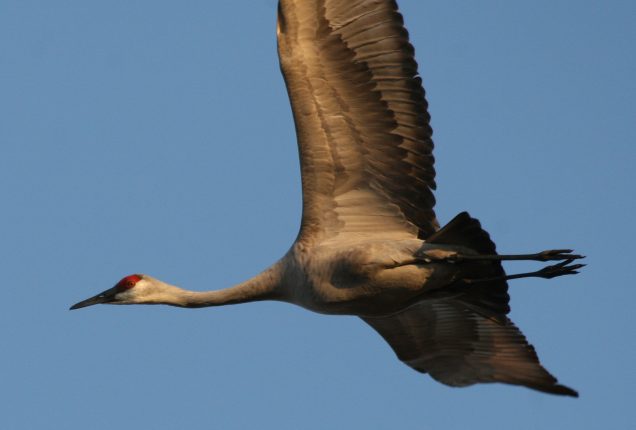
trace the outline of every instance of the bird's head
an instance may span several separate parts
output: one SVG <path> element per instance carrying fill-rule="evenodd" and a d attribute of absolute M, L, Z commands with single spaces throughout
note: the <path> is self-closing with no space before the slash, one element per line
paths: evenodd
<path fill-rule="evenodd" d="M 115 286 L 101 293 L 80 302 L 70 307 L 71 310 L 77 309 L 97 304 L 133 304 L 156 303 L 156 297 L 160 289 L 161 283 L 147 275 L 139 274 L 135 274 L 124 277 Z"/>

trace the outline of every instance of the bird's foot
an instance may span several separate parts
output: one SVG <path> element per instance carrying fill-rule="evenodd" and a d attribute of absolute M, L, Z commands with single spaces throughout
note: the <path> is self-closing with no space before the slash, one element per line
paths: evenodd
<path fill-rule="evenodd" d="M 576 258 L 570 258 L 560 263 L 555 265 L 547 266 L 540 270 L 535 272 L 532 276 L 540 277 L 546 279 L 551 279 L 555 277 L 566 275 L 571 275 L 579 273 L 578 269 L 585 267 L 585 264 L 571 264 Z"/>
<path fill-rule="evenodd" d="M 555 250 L 547 250 L 536 254 L 535 260 L 540 261 L 571 260 L 586 258 L 582 255 L 574 254 L 572 249 L 557 249 Z"/>

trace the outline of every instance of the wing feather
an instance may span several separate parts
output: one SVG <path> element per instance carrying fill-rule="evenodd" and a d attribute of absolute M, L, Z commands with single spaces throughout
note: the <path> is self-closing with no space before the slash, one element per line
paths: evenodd
<path fill-rule="evenodd" d="M 430 119 L 414 53 L 395 2 L 391 0 L 281 0 L 279 4 L 278 42 L 279 56 L 295 119 L 301 163 L 303 191 L 303 218 L 299 240 L 312 241 L 359 239 L 366 237 L 393 239 L 419 237 L 424 239 L 439 228 L 433 209 L 435 200 L 431 190 L 435 189 Z"/>
<path fill-rule="evenodd" d="M 436 380 L 449 386 L 466 386 L 478 383 L 498 382 L 526 386 L 533 389 L 554 394 L 577 396 L 576 391 L 559 384 L 556 378 L 543 368 L 533 347 L 517 327 L 508 319 L 502 324 L 471 310 L 462 303 L 450 299 L 427 302 L 420 302 L 395 315 L 375 318 L 362 318 L 370 325 L 388 342 L 400 360 L 419 372 L 428 373 Z"/>

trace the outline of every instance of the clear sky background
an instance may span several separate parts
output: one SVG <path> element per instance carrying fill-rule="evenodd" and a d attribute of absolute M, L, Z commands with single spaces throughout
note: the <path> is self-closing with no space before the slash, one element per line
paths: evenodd
<path fill-rule="evenodd" d="M 511 282 L 512 317 L 536 347 L 544 364 L 564 383 L 580 390 L 580 399 L 561 398 L 499 384 L 452 390 L 402 365 L 378 335 L 355 317 L 327 317 L 281 303 L 262 303 L 212 309 L 100 306 L 69 312 L 68 306 L 112 286 L 124 275 L 141 271 L 189 289 L 221 289 L 257 273 L 285 253 L 298 231 L 301 203 L 299 172 L 293 124 L 275 53 L 275 0 L 174 1 L 156 0 L 1 0 L 0 5 L 0 307 L 0 429 L 397 429 L 563 429 L 636 429 L 634 238 L 636 131 L 636 1 L 458 1 L 401 0 L 401 5 L 413 42 L 430 103 L 438 169 L 437 214 L 443 223 L 464 209 L 481 220 L 503 252 L 525 252 L 569 246 L 587 255 L 589 265 L 580 276 Z M 507 267 L 514 272 L 539 266 L 518 263 Z"/>

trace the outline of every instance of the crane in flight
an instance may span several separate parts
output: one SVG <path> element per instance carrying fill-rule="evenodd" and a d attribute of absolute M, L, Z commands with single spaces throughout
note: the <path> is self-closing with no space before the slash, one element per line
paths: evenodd
<path fill-rule="evenodd" d="M 499 255 L 491 238 L 478 221 L 463 211 L 441 229 L 434 213 L 435 176 L 432 135 L 427 102 L 408 35 L 395 0 L 279 0 L 277 29 L 278 53 L 295 120 L 302 176 L 303 208 L 299 235 L 287 253 L 264 272 L 238 285 L 216 291 L 188 291 L 143 274 L 128 275 L 110 289 L 72 306 L 71 310 L 97 304 L 162 304 L 190 308 L 217 306 L 264 300 L 289 302 L 323 314 L 356 315 L 378 332 L 404 363 L 446 385 L 459 386 L 495 382 L 519 385 L 553 394 L 577 396 L 577 391 L 560 384 L 541 364 L 533 347 L 509 318 L 508 280 L 525 277 L 551 278 L 575 273 L 584 265 L 575 263 L 580 257 L 568 249 L 550 250 L 534 254 Z M 501 267 L 504 260 L 556 261 L 535 272 L 508 275 Z"/>

